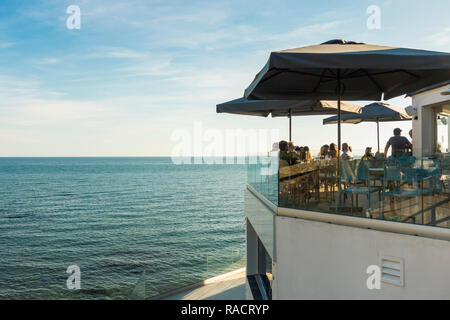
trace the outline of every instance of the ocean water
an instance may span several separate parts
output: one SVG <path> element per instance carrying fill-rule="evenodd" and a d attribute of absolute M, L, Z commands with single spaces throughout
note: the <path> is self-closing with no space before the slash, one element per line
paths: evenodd
<path fill-rule="evenodd" d="M 0 299 L 144 299 L 244 266 L 244 238 L 243 191 L 246 181 L 246 165 L 174 165 L 170 158 L 0 158 Z M 80 267 L 81 290 L 69 290 L 66 285 L 69 275 L 66 271 L 71 264 Z"/>

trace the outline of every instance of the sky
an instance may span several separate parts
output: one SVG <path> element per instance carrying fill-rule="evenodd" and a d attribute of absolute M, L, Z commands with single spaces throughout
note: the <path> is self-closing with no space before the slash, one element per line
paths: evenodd
<path fill-rule="evenodd" d="M 212 129 L 222 133 L 234 129 L 279 130 L 281 138 L 288 138 L 288 120 L 284 118 L 262 118 L 221 114 L 216 114 L 216 104 L 240 97 L 267 60 L 271 51 L 321 43 L 336 38 L 376 44 L 450 52 L 450 2 L 446 0 L 416 1 L 412 0 L 360 1 L 282 1 L 226 1 L 50 0 L 37 1 L 21 0 L 2 0 L 0 10 L 0 156 L 169 156 L 179 141 L 174 138 L 174 132 L 185 132 L 194 139 L 195 124 L 201 123 L 203 130 Z M 314 150 L 326 143 L 336 142 L 336 125 L 322 126 L 322 116 L 293 118 L 293 140 L 299 145 L 308 145 Z M 343 125 L 343 140 L 359 150 L 376 145 L 376 124 L 367 123 L 356 125 Z M 409 122 L 380 124 L 382 145 L 391 136 L 393 128 L 399 127 L 407 131 L 412 127 Z M 70 16 L 66 11 L 71 4 L 81 9 L 80 29 L 69 29 L 65 23 Z M 377 5 L 381 10 L 380 29 L 369 29 L 366 22 L 370 15 L 366 11 L 370 5 Z M 386 102 L 403 107 L 412 103 L 409 98 L 399 97 Z M 355 102 L 363 105 L 370 102 Z"/>

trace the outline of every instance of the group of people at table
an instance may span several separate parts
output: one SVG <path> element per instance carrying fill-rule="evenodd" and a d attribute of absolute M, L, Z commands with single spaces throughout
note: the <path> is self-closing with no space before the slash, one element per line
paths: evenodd
<path fill-rule="evenodd" d="M 383 153 L 379 152 L 374 154 L 371 147 L 366 147 L 363 157 L 354 157 L 351 146 L 347 143 L 343 143 L 340 156 L 336 144 L 323 145 L 315 158 L 311 156 L 309 147 L 296 147 L 293 142 L 280 141 L 278 145 L 279 149 L 280 169 L 280 179 L 283 183 L 285 195 L 294 194 L 299 196 L 296 201 L 305 201 L 311 198 L 312 193 L 316 190 L 317 199 L 321 198 L 320 185 L 324 186 L 325 197 L 333 197 L 337 180 L 337 162 L 338 156 L 341 161 L 341 172 L 340 176 L 343 190 L 350 189 L 352 185 L 361 187 L 370 194 L 371 179 L 378 191 L 382 186 L 391 191 L 400 185 L 387 179 L 384 185 L 384 172 L 386 163 L 394 164 L 398 161 L 405 161 L 411 163 L 412 155 L 412 144 L 409 139 L 401 135 L 402 129 L 396 128 L 393 135 L 387 142 Z M 391 156 L 387 157 L 388 150 L 391 149 Z M 370 199 L 367 207 L 371 207 Z M 412 130 L 408 133 L 412 137 Z M 347 197 L 344 193 L 344 202 Z M 294 191 L 288 188 L 296 188 Z M 393 206 L 391 197 L 391 207 Z"/>
<path fill-rule="evenodd" d="M 280 153 L 280 166 L 292 165 L 300 163 L 309 163 L 318 160 L 329 160 L 338 158 L 338 149 L 335 143 L 326 144 L 321 147 L 317 157 L 312 157 L 308 146 L 297 146 L 292 142 L 281 140 L 278 145 Z M 360 160 L 385 159 L 390 147 L 392 149 L 391 153 L 393 157 L 408 156 L 412 154 L 412 143 L 405 137 L 401 135 L 402 130 L 400 128 L 396 128 L 393 132 L 394 134 L 387 142 L 383 153 L 372 153 L 372 147 L 367 147 L 364 154 Z M 347 143 L 342 143 L 342 151 L 340 155 L 340 159 L 345 160 L 353 160 L 352 147 Z M 412 139 L 412 129 L 408 132 Z"/>

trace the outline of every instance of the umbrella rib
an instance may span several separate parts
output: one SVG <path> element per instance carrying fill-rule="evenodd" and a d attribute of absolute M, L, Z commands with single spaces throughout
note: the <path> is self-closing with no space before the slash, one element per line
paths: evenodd
<path fill-rule="evenodd" d="M 400 69 L 395 69 L 397 70 L 380 72 L 371 73 L 367 72 L 367 74 L 359 75 L 352 75 L 344 77 L 347 79 L 351 78 L 355 78 L 362 77 L 370 75 L 371 76 L 375 76 L 379 75 L 388 74 L 394 73 L 403 72 L 418 79 L 421 77 L 417 75 L 406 70 Z M 363 70 L 364 69 L 360 69 L 356 71 Z M 367 71 L 366 69 L 365 71 Z"/>
<path fill-rule="evenodd" d="M 322 72 L 322 73 L 316 85 L 313 90 L 313 92 L 316 92 L 320 85 L 322 81 L 324 75 L 328 69 L 324 69 Z"/>
<path fill-rule="evenodd" d="M 364 71 L 364 69 L 358 69 L 347 73 L 344 73 L 342 76 L 343 79 L 348 78 L 356 77 L 354 75 L 358 73 L 359 72 Z M 362 74 L 361 76 L 363 76 Z"/>
<path fill-rule="evenodd" d="M 364 69 L 358 69 L 350 72 L 349 73 L 347 69 L 347 72 L 344 71 L 341 76 L 342 78 L 346 78 L 355 74 L 363 70 Z"/>
<path fill-rule="evenodd" d="M 319 83 L 331 81 L 336 80 L 335 76 L 330 76 L 323 74 L 326 72 L 322 72 L 322 74 L 317 74 L 308 72 L 277 68 L 271 68 L 268 72 L 272 71 L 276 71 L 275 73 L 261 80 L 260 83 L 262 83 L 271 79 L 274 77 L 279 75 L 284 72 L 291 73 L 296 73 L 296 74 L 312 76 L 320 78 Z M 405 73 L 417 79 L 421 77 L 409 71 L 403 69 L 399 69 L 391 71 L 380 72 L 370 73 L 365 69 L 359 69 L 341 77 L 344 79 L 348 79 L 362 77 L 367 76 L 371 77 L 379 75 L 401 72 Z M 364 74 L 356 75 L 355 74 L 362 71 L 364 72 Z M 323 80 L 324 77 L 328 80 Z"/>
<path fill-rule="evenodd" d="M 380 92 L 384 92 L 384 91 L 379 84 L 373 77 L 365 68 L 363 71 L 364 72 L 365 72 L 367 76 L 371 81 L 378 89 Z"/>
<path fill-rule="evenodd" d="M 411 76 L 416 78 L 417 79 L 421 78 L 420 76 L 406 70 L 402 69 L 399 70 Z"/>
<path fill-rule="evenodd" d="M 282 73 L 282 71 L 277 69 L 271 69 L 267 72 L 269 72 L 273 70 L 277 70 L 277 72 L 275 72 L 275 73 L 271 75 L 266 78 L 262 79 L 259 83 L 263 83 L 278 75 Z"/>
<path fill-rule="evenodd" d="M 329 79 L 335 79 L 335 77 L 333 76 L 326 76 L 326 75 L 310 73 L 311 72 L 298 71 L 287 69 L 274 68 L 274 70 L 277 70 L 281 72 L 279 73 L 283 72 L 294 73 L 304 75 L 319 77 L 323 77 Z"/>
<path fill-rule="evenodd" d="M 340 91 L 343 96 L 344 93 L 346 88 L 345 83 L 342 82 L 341 85 L 342 89 Z M 337 84 L 335 92 L 337 96 L 337 94 L 338 92 L 340 88 L 339 89 Z"/>

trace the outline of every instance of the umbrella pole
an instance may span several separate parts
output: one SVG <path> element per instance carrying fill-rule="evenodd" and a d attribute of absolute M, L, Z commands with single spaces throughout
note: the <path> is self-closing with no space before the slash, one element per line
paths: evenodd
<path fill-rule="evenodd" d="M 338 69 L 337 72 L 337 87 L 338 85 L 337 94 L 338 110 L 337 117 L 338 127 L 337 125 L 338 133 L 338 152 L 337 156 L 338 156 L 337 162 L 338 186 L 338 199 L 336 209 L 337 213 L 339 213 L 341 204 L 341 184 L 340 163 L 341 139 L 341 82 L 340 69 Z"/>
<path fill-rule="evenodd" d="M 289 109 L 289 142 L 293 141 L 292 140 L 292 109 Z"/>
<path fill-rule="evenodd" d="M 377 117 L 377 137 L 378 149 L 378 153 L 380 153 L 380 144 L 379 129 L 379 120 Z"/>

